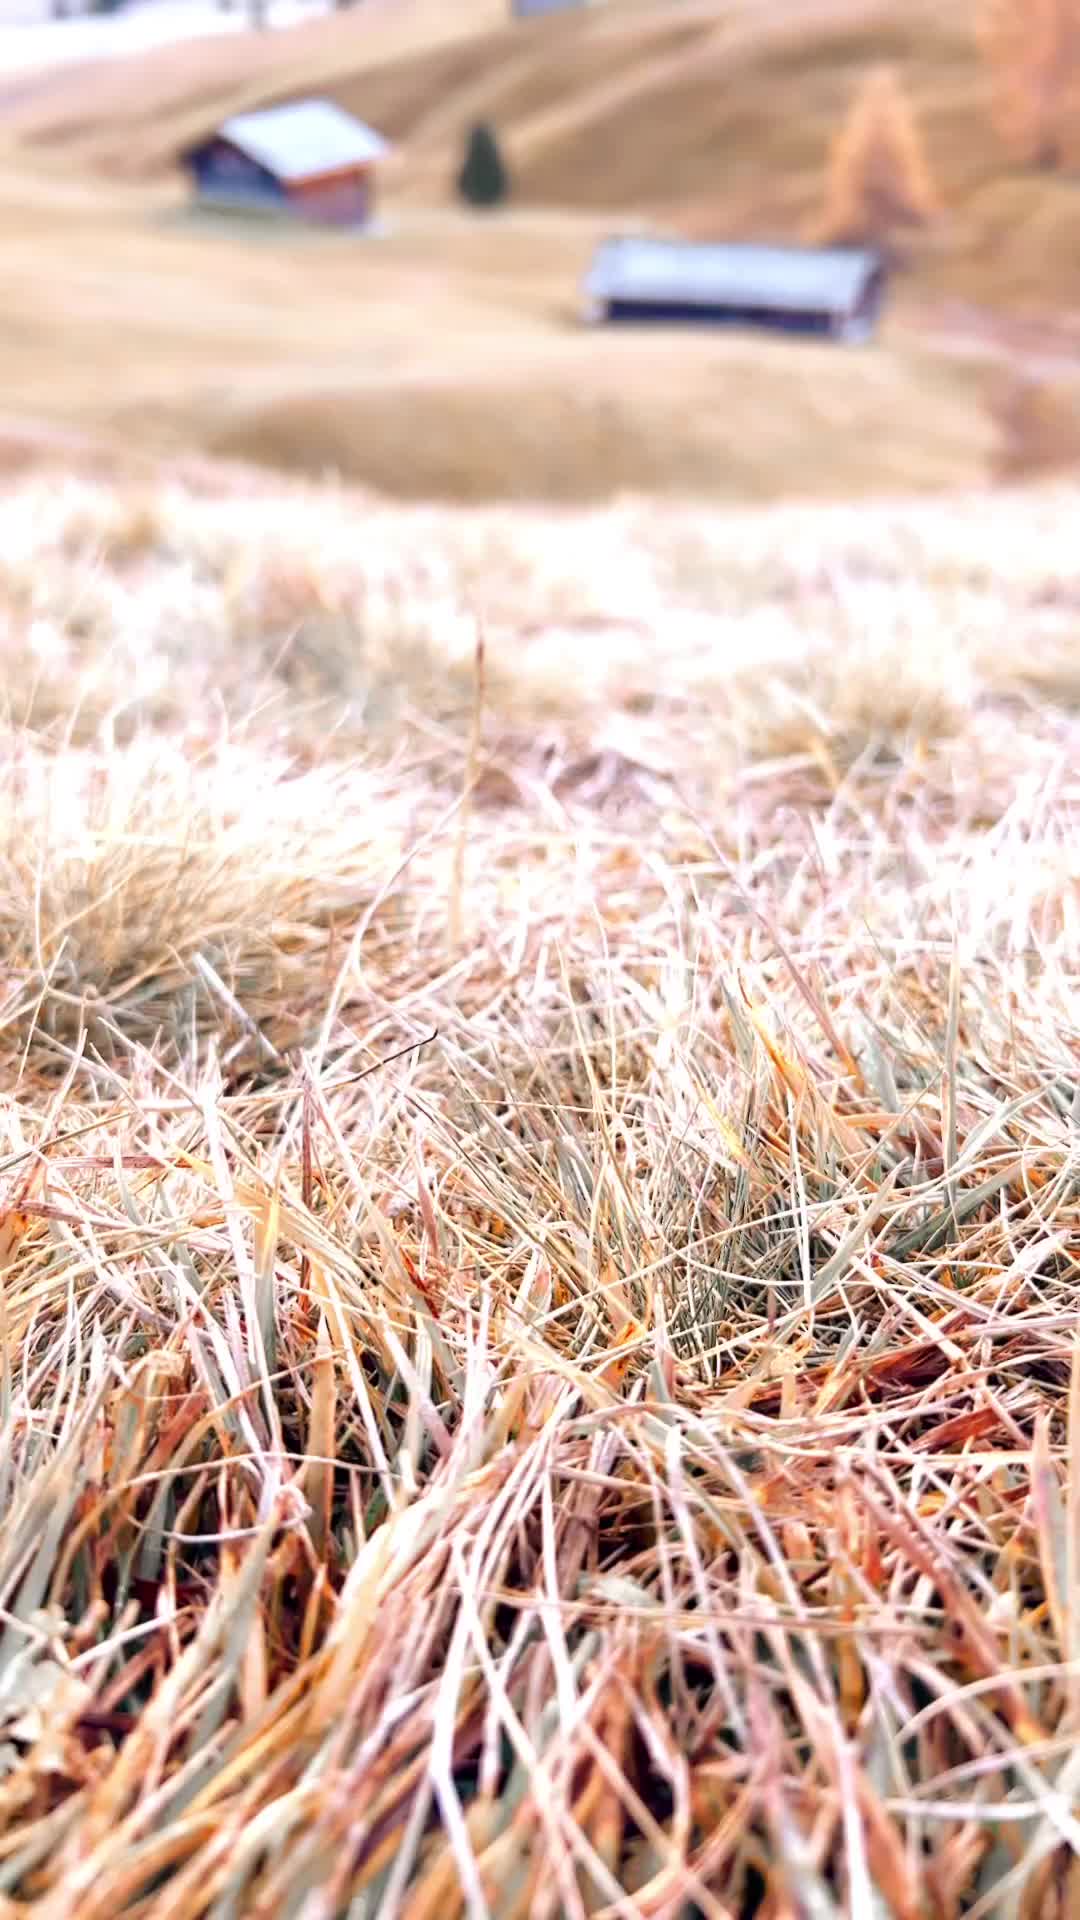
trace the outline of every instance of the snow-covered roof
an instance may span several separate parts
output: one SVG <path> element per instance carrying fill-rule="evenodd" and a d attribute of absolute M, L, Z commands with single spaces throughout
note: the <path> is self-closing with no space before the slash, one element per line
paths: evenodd
<path fill-rule="evenodd" d="M 594 300 L 657 304 L 667 302 L 713 308 L 726 306 L 827 313 L 849 312 L 859 301 L 870 278 L 881 270 L 881 258 L 870 249 L 816 249 L 748 244 L 704 244 L 652 236 L 630 236 L 607 239 L 597 250 L 584 287 Z"/>
<path fill-rule="evenodd" d="M 217 134 L 283 181 L 295 181 L 330 174 L 380 159 L 389 151 L 388 144 L 379 134 L 328 99 L 311 99 L 233 116 L 221 124 Z"/>

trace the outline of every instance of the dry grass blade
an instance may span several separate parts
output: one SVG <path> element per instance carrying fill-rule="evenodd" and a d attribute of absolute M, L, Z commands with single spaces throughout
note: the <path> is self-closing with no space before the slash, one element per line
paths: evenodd
<path fill-rule="evenodd" d="M 1075 1898 L 1080 1529 L 1077 734 L 1073 679 L 1020 677 L 1011 637 L 993 648 L 970 526 L 791 515 L 644 526 L 627 507 L 582 532 L 552 524 L 544 578 L 588 601 L 599 541 L 632 548 L 671 656 L 599 648 L 576 683 L 558 617 L 522 645 L 485 604 L 486 682 L 471 714 L 456 631 L 438 629 L 384 731 L 339 687 L 333 729 L 222 684 L 228 720 L 210 730 L 195 660 L 181 697 L 111 733 L 67 713 L 55 734 L 12 729 L 0 861 L 0 1059 L 0 1904 L 52 1920 L 228 1920 L 251 1912 L 315 1920 L 692 1920 L 1066 1916 Z M 432 517 L 461 606 L 511 590 L 491 554 L 530 554 L 528 516 L 491 527 Z M 169 539 L 249 559 L 254 593 L 270 544 L 179 499 Z M 1002 602 L 1032 604 L 1065 524 L 1057 497 L 1031 510 L 1031 575 L 1003 559 Z M 734 639 L 794 608 L 767 661 Z M 467 890 L 460 871 L 462 782 L 469 787 Z M 448 938 L 447 903 L 468 896 L 460 942 Z M 275 685 L 278 640 L 268 630 L 260 686 Z M 872 675 L 860 632 L 879 615 Z M 78 514 L 118 511 L 91 489 Z"/>

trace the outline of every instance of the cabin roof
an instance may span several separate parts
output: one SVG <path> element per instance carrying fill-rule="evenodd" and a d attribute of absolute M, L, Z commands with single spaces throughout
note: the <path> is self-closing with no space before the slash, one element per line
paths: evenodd
<path fill-rule="evenodd" d="M 585 283 L 588 296 L 601 301 L 671 303 L 709 307 L 738 306 L 828 314 L 854 308 L 872 276 L 882 271 L 882 258 L 871 249 L 814 249 L 750 244 L 703 244 L 668 238 L 627 236 L 609 239 L 598 247 Z"/>
<path fill-rule="evenodd" d="M 234 116 L 220 124 L 216 137 L 224 139 L 283 181 L 290 182 L 341 171 L 377 160 L 388 152 L 388 144 L 379 134 L 328 99 L 310 99 Z"/>

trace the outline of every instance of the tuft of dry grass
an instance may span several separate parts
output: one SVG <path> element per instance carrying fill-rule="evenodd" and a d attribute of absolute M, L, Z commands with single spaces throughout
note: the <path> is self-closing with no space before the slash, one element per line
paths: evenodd
<path fill-rule="evenodd" d="M 963 503 L 715 515 L 631 502 L 586 517 L 382 510 L 301 490 L 261 502 L 85 485 L 6 498 L 0 584 L 11 683 L 26 673 L 25 580 L 58 582 L 48 616 L 73 652 L 42 713 L 10 705 L 0 897 L 4 942 L 0 1183 L 0 1902 L 14 1920 L 495 1917 L 1062 1916 L 1075 1910 L 1080 1434 L 1077 918 L 1080 725 L 1065 639 L 1076 619 L 1067 489 Z M 338 623 L 316 701 L 290 692 L 281 638 L 313 613 Z M 134 631 L 171 672 L 128 700 Z M 391 680 L 403 682 L 381 714 L 357 702 L 351 678 Z M 188 578 L 204 638 L 174 625 Z M 472 703 L 477 623 L 488 649 L 482 705 Z"/>
<path fill-rule="evenodd" d="M 99 751 L 39 748 L 14 735 L 2 780 L 5 882 L 0 928 L 9 976 L 19 984 L 19 1010 L 46 1032 L 90 1032 L 99 1048 L 115 1023 L 127 1037 L 179 1046 L 204 1018 L 241 1024 L 240 1046 L 260 1031 L 260 1015 L 292 1014 L 317 993 L 326 926 L 372 905 L 385 864 L 402 857 L 404 818 L 381 782 L 351 766 L 347 786 L 333 764 L 296 768 L 266 740 L 235 747 L 219 738 L 200 747 L 191 739 L 172 747 L 144 733 L 121 749 L 107 741 Z"/>

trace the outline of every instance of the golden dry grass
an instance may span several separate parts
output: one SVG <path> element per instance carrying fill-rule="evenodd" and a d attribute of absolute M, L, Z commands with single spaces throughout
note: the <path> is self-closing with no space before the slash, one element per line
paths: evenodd
<path fill-rule="evenodd" d="M 577 515 L 397 509 L 340 496 L 44 478 L 7 491 L 0 514 L 0 596 L 7 707 L 0 856 L 0 1280 L 0 1899 L 6 1920 L 185 1920 L 592 1916 L 1062 1920 L 1076 1911 L 1076 1594 L 1080 1507 L 1077 915 L 1080 712 L 1070 490 L 921 505 L 710 514 L 651 502 Z"/>
<path fill-rule="evenodd" d="M 755 500 L 947 490 L 1074 464 L 1073 434 L 1032 428 L 1028 457 L 995 368 L 961 352 L 933 324 L 945 298 L 1047 309 L 1071 302 L 1077 196 L 1070 180 L 1011 175 L 990 127 L 970 23 L 937 7 L 819 0 L 812 6 L 607 4 L 527 26 L 508 22 L 501 7 L 399 0 L 278 34 L 229 36 L 95 69 L 21 78 L 0 122 L 0 229 L 6 288 L 0 327 L 0 411 L 10 451 L 32 422 L 147 455 L 207 452 L 317 475 L 329 470 L 397 497 L 594 503 L 625 491 Z M 879 344 L 860 354 L 745 337 L 664 332 L 611 339 L 581 330 L 579 282 L 598 236 L 651 217 L 693 232 L 804 234 L 820 211 L 828 146 L 871 62 L 891 61 L 916 109 L 945 213 L 929 237 L 917 241 Z M 285 232 L 272 223 L 191 217 L 173 162 L 183 144 L 230 109 L 309 89 L 329 90 L 401 143 L 385 179 L 386 231 L 367 240 Z M 479 113 L 497 124 L 519 191 L 509 213 L 477 221 L 447 204 L 464 128 Z M 1068 420 L 1080 405 L 1079 361 L 1047 372 L 1018 358 L 1016 374 Z"/>
<path fill-rule="evenodd" d="M 929 167 L 951 217 L 960 273 L 992 298 L 1023 297 L 1029 260 L 1023 217 L 995 233 L 994 255 L 977 270 L 972 256 L 1012 163 L 990 124 L 991 89 L 976 46 L 973 13 L 920 0 L 661 0 L 613 0 L 545 21 L 511 23 L 501 0 L 390 0 L 279 35 L 246 35 L 170 49 L 130 62 L 105 63 L 88 76 L 59 73 L 21 84 L 4 117 L 8 138 L 27 142 L 39 161 L 132 181 L 170 172 L 180 149 L 230 110 L 309 90 L 328 92 L 387 132 L 401 149 L 387 176 L 392 194 L 427 207 L 450 199 L 465 130 L 479 116 L 496 124 L 523 204 L 663 215 L 713 231 L 801 233 L 820 213 L 829 146 L 870 68 L 885 62 L 895 68 L 924 132 Z M 1041 287 L 1052 306 L 1076 293 L 1066 245 L 1051 262 L 1044 254 Z M 1019 175 L 1015 183 L 1028 217 L 1044 202 L 1045 177 Z M 1076 194 L 1059 194 L 1055 217 L 1065 238 Z"/>
<path fill-rule="evenodd" d="M 600 500 L 623 491 L 717 495 L 730 499 L 896 492 L 969 486 L 992 474 L 1001 432 L 988 409 L 985 372 L 924 344 L 899 316 L 876 348 L 852 354 L 819 344 L 680 330 L 606 337 L 580 324 L 579 284 L 603 223 L 586 215 L 519 212 L 480 223 L 457 212 L 398 208 L 388 232 L 362 240 L 189 215 L 170 190 L 155 194 L 19 175 L 0 171 L 0 223 L 6 275 L 0 415 L 42 420 L 152 454 L 197 450 L 318 474 L 331 470 L 392 495 L 414 498 Z"/>

